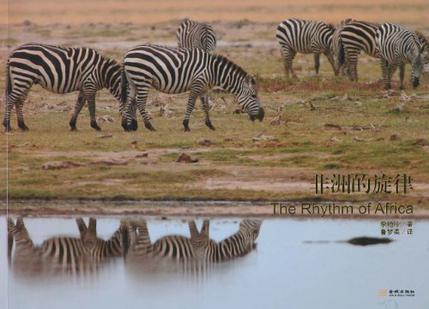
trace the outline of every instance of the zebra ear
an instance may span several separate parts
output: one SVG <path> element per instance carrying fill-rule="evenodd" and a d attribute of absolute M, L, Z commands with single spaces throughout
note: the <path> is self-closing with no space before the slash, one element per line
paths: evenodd
<path fill-rule="evenodd" d="M 189 229 L 191 238 L 192 239 L 196 238 L 198 235 L 199 234 L 194 220 L 190 221 L 189 220 L 188 225 Z"/>
<path fill-rule="evenodd" d="M 91 217 L 89 220 L 89 223 L 88 228 L 90 233 L 96 235 L 96 219 Z"/>
<path fill-rule="evenodd" d="M 84 221 L 81 217 L 77 218 L 76 217 L 76 221 L 80 234 L 84 233 L 87 229 L 87 227 Z"/>
<path fill-rule="evenodd" d="M 204 220 L 203 223 L 200 234 L 200 236 L 204 236 L 205 238 L 209 238 L 209 220 Z"/>

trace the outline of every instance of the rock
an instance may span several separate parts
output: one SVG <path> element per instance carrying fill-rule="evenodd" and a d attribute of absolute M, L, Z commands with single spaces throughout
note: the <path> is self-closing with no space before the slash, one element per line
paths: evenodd
<path fill-rule="evenodd" d="M 396 141 L 400 140 L 400 135 L 396 133 L 395 133 L 391 135 L 389 139 L 391 140 L 389 141 Z"/>
<path fill-rule="evenodd" d="M 23 25 L 27 27 L 32 25 L 31 21 L 29 20 L 24 20 Z"/>
<path fill-rule="evenodd" d="M 137 158 L 141 158 L 148 157 L 148 153 L 147 152 L 143 152 L 143 153 L 138 154 L 134 157 Z"/>
<path fill-rule="evenodd" d="M 414 144 L 414 145 L 421 146 L 429 146 L 429 141 L 425 140 L 427 139 L 419 138 L 421 139 L 417 139 L 415 143 Z"/>
<path fill-rule="evenodd" d="M 198 162 L 198 159 L 194 158 L 191 158 L 188 154 L 184 153 L 182 153 L 178 158 L 176 161 L 176 162 L 183 163 L 194 163 Z"/>
<path fill-rule="evenodd" d="M 214 144 L 213 142 L 207 139 L 202 139 L 198 141 L 198 144 L 202 146 L 210 146 Z"/>
<path fill-rule="evenodd" d="M 51 162 L 47 162 L 42 165 L 42 169 L 47 170 L 51 170 L 64 169 L 68 168 L 79 167 L 83 165 L 81 164 L 76 162 L 68 161 L 49 161 Z"/>

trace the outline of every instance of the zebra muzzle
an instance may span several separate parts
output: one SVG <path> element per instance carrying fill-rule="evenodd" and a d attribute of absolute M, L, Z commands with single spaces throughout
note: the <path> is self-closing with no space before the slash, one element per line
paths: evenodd
<path fill-rule="evenodd" d="M 264 108 L 260 107 L 258 112 L 258 116 L 256 118 L 261 122 L 263 121 L 265 114 Z"/>
<path fill-rule="evenodd" d="M 417 78 L 413 78 L 412 81 L 413 88 L 417 88 L 418 87 L 420 83 L 419 84 L 419 79 Z"/>

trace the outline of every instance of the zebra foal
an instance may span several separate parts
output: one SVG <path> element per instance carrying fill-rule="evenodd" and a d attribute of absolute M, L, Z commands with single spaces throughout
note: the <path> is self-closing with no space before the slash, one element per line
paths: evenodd
<path fill-rule="evenodd" d="M 205 123 L 211 130 L 215 129 L 211 122 L 209 115 L 209 105 L 206 94 L 210 88 L 217 86 L 235 95 L 242 109 L 248 113 L 251 120 L 258 119 L 262 121 L 264 117 L 264 111 L 258 99 L 255 79 L 238 66 L 223 56 L 211 54 L 197 48 L 191 49 L 172 48 L 153 45 L 140 45 L 127 52 L 124 57 L 122 80 L 122 104 L 128 106 L 126 116 L 122 122 L 124 129 L 134 130 L 136 122 L 131 112 L 132 106 L 136 105 L 144 120 L 145 127 L 151 130 L 155 130 L 146 111 L 146 102 L 149 89 L 154 88 L 162 92 L 172 94 L 190 92 L 183 123 L 185 131 L 190 131 L 189 120 L 197 98 L 200 98 L 205 115 Z"/>
<path fill-rule="evenodd" d="M 319 74 L 320 62 L 320 54 L 322 53 L 326 56 L 332 67 L 335 75 L 338 75 L 338 71 L 335 67 L 333 58 L 331 52 L 331 48 L 332 40 L 335 30 L 334 26 L 322 22 L 305 20 L 292 18 L 293 19 L 286 19 L 277 26 L 276 37 L 281 48 L 282 55 L 284 59 L 284 65 L 286 74 L 289 79 L 291 73 L 293 78 L 297 78 L 292 66 L 293 59 L 297 53 L 302 53 L 306 54 L 310 53 L 314 53 L 315 69 L 316 74 Z"/>
<path fill-rule="evenodd" d="M 392 76 L 399 65 L 400 89 L 404 89 L 405 64 L 410 62 L 412 67 L 411 78 L 411 82 L 414 88 L 418 86 L 420 81 L 420 77 L 423 71 L 424 58 L 423 53 L 426 47 L 421 37 L 417 34 L 400 25 L 388 23 L 383 23 L 378 29 L 376 33 L 376 40 L 377 50 L 382 60 L 381 63 L 384 85 L 385 89 L 390 89 Z"/>
<path fill-rule="evenodd" d="M 120 101 L 120 87 L 121 65 L 114 60 L 105 57 L 93 49 L 83 47 L 79 48 L 69 48 L 36 43 L 29 43 L 16 48 L 9 57 L 6 70 L 5 111 L 3 125 L 8 132 L 11 128 L 10 123 L 10 114 L 14 105 L 16 110 L 18 126 L 23 130 L 28 130 L 23 118 L 23 105 L 29 91 L 34 84 L 38 84 L 45 89 L 55 93 L 62 94 L 79 91 L 73 114 L 69 123 L 71 130 L 76 130 L 77 117 L 85 103 L 87 101 L 90 117 L 90 124 L 93 129 L 100 130 L 95 118 L 95 95 L 98 90 L 107 88 L 116 99 Z M 120 113 L 123 110 L 120 104 Z"/>

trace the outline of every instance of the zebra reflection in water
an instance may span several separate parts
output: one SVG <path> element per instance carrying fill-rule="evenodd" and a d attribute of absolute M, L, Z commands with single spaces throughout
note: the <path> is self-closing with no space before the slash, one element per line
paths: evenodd
<path fill-rule="evenodd" d="M 204 275 L 218 263 L 233 260 L 246 255 L 256 248 L 256 240 L 258 236 L 262 222 L 261 220 L 242 220 L 236 233 L 218 242 L 210 238 L 209 227 L 209 221 L 205 219 L 199 232 L 194 221 L 188 222 L 190 237 L 179 235 L 169 235 L 161 238 L 152 243 L 150 237 L 148 228 L 145 220 L 133 221 L 124 220 L 121 225 L 127 225 L 129 242 L 129 249 L 127 255 L 127 266 L 134 271 L 152 272 L 159 271 L 177 271 L 191 274 L 195 273 Z"/>
<path fill-rule="evenodd" d="M 112 260 L 111 258 L 123 256 L 126 252 L 127 236 L 122 226 L 118 228 L 109 240 L 104 240 L 97 237 L 96 224 L 96 219 L 90 217 L 88 227 L 82 218 L 77 218 L 76 221 L 80 234 L 79 238 L 75 237 L 61 236 L 53 237 L 46 240 L 39 246 L 34 245 L 22 218 L 18 218 L 15 224 L 11 218 L 8 218 L 8 252 L 9 262 L 14 272 L 22 274 L 35 275 L 39 274 L 44 275 L 65 274 L 80 275 L 92 274 L 99 270 L 101 265 Z"/>

